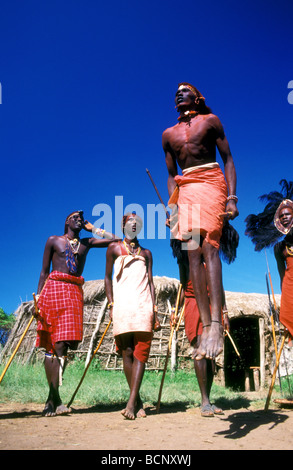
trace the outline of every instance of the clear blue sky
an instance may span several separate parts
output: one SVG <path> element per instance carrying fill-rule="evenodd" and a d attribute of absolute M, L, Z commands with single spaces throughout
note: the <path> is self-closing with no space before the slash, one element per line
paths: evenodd
<path fill-rule="evenodd" d="M 244 219 L 249 213 L 261 211 L 263 206 L 258 200 L 259 195 L 278 188 L 281 178 L 292 179 L 292 138 L 293 106 L 288 103 L 288 82 L 293 79 L 292 58 L 292 1 L 205 1 L 119 1 L 103 2 L 91 0 L 9 1 L 1 2 L 0 27 L 0 78 L 2 93 L 0 108 L 1 187 L 2 205 L 0 306 L 8 313 L 13 312 L 22 301 L 30 300 L 37 288 L 45 242 L 51 234 L 63 234 L 64 218 L 75 209 L 83 209 L 86 217 L 93 222 L 98 219 L 91 214 L 95 205 L 101 203 L 114 207 L 115 196 L 123 196 L 124 205 L 136 203 L 146 208 L 148 204 L 157 204 L 158 200 L 145 169 L 150 170 L 163 198 L 167 202 L 167 174 L 161 142 L 162 131 L 178 122 L 173 100 L 177 85 L 181 80 L 193 83 L 206 98 L 207 103 L 222 121 L 234 158 L 238 176 L 239 216 L 234 225 L 241 237 L 237 260 L 230 266 L 223 264 L 225 290 L 244 292 L 266 292 L 265 276 L 266 262 L 264 253 L 255 253 L 251 242 L 244 234 Z M 154 275 L 178 277 L 178 270 L 167 240 L 144 240 L 143 244 L 152 250 L 154 260 Z M 84 273 L 85 280 L 104 278 L 105 249 L 90 251 Z M 279 282 L 272 251 L 267 251 L 275 292 L 280 293 Z"/>

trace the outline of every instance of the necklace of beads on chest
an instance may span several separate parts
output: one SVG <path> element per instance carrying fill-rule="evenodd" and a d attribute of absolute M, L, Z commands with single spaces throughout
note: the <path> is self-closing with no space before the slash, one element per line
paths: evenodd
<path fill-rule="evenodd" d="M 124 240 L 123 239 L 123 243 L 125 247 L 128 254 L 133 256 L 138 255 L 141 251 L 141 247 L 138 245 L 136 249 L 135 251 L 135 248 L 136 244 L 134 242 L 130 242 L 130 244 L 129 244 L 133 251 L 131 251 L 127 245 L 126 241 Z"/>
<path fill-rule="evenodd" d="M 72 239 L 71 240 L 68 236 L 67 239 L 71 247 L 72 251 L 74 255 L 77 255 L 80 245 L 80 240 L 76 238 Z"/>

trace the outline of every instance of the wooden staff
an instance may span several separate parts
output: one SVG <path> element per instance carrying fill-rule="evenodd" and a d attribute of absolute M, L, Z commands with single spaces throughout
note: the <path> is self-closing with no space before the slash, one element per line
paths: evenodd
<path fill-rule="evenodd" d="M 271 383 L 265 406 L 264 410 L 267 411 L 268 409 L 274 385 L 277 371 L 279 366 L 279 363 L 283 347 L 284 347 L 285 340 L 287 336 L 287 333 L 285 333 L 283 337 L 280 349 L 278 354 L 276 360 L 275 368 L 274 369 Z"/>
<path fill-rule="evenodd" d="M 161 203 L 162 204 L 166 214 L 167 219 L 171 218 L 170 217 L 170 215 L 166 208 L 166 207 L 164 203 L 156 186 L 150 173 L 148 169 L 146 169 L 146 171 L 151 181 L 156 192 Z"/>
<path fill-rule="evenodd" d="M 266 277 L 267 289 L 268 293 L 270 309 L 271 316 L 270 316 L 272 328 L 273 337 L 276 357 L 277 357 L 277 344 L 275 331 L 274 318 L 273 312 L 271 307 L 270 294 L 267 278 L 267 275 Z M 265 251 L 266 260 L 268 272 L 271 288 L 274 305 L 276 320 L 278 323 L 278 327 L 279 325 L 279 321 L 277 311 L 277 307 L 274 292 L 272 281 L 270 273 L 269 265 L 267 257 L 266 250 Z M 285 355 L 284 356 L 284 361 L 286 369 L 286 374 L 288 386 L 291 396 L 291 387 L 289 378 L 288 373 L 287 361 Z M 282 387 L 280 373 L 278 369 L 279 382 L 280 384 L 281 393 L 282 391 Z"/>
<path fill-rule="evenodd" d="M 270 318 L 272 327 L 272 331 L 274 343 L 276 358 L 277 356 L 278 351 L 277 349 L 277 345 L 275 331 L 274 319 L 273 314 L 270 297 L 270 293 L 268 281 L 267 274 L 266 275 L 266 281 L 268 297 L 269 302 L 270 314 Z"/>
<path fill-rule="evenodd" d="M 265 252 L 266 261 L 267 265 L 268 273 L 270 281 L 271 288 L 273 299 L 275 311 L 277 314 L 277 308 L 276 301 L 275 299 L 273 286 L 270 272 L 268 261 L 267 257 L 266 250 L 264 250 Z"/>
<path fill-rule="evenodd" d="M 112 320 L 111 318 L 106 328 L 93 354 L 92 355 L 90 360 L 84 372 L 78 385 L 69 402 L 67 406 L 69 408 L 71 405 L 82 383 L 89 367 L 94 357 L 99 349 L 106 334 L 111 324 Z"/>
<path fill-rule="evenodd" d="M 38 310 L 36 302 L 35 294 L 33 294 L 34 300 L 35 309 L 35 313 L 33 314 L 20 339 L 15 349 L 10 358 L 1 375 L 0 379 L 0 383 L 1 383 L 10 365 L 20 346 L 26 334 L 29 329 L 32 322 L 38 315 Z"/>
<path fill-rule="evenodd" d="M 227 329 L 226 331 L 225 329 L 225 332 L 229 338 L 231 342 L 231 344 L 232 344 L 237 355 L 240 357 L 240 354 L 230 334 Z"/>
<path fill-rule="evenodd" d="M 160 408 L 160 404 L 163 386 L 165 376 L 171 347 L 174 330 L 175 330 L 177 326 L 177 332 L 178 330 L 180 322 L 178 321 L 178 324 L 172 324 L 169 341 L 166 355 L 164 368 L 159 393 L 158 400 L 156 408 L 156 412 L 158 413 Z M 177 297 L 175 312 L 175 318 L 177 315 L 179 306 L 182 287 L 182 284 L 180 284 L 178 292 Z M 181 311 L 180 317 L 180 321 L 181 321 L 182 317 L 182 313 Z M 183 307 L 182 311 L 185 308 Z"/>

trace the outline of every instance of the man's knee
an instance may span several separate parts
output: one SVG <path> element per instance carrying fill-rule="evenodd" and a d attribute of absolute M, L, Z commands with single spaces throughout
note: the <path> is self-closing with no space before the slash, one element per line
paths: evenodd
<path fill-rule="evenodd" d="M 220 258 L 219 257 L 219 250 L 214 246 L 209 243 L 205 243 L 203 247 L 203 252 L 205 261 L 217 262 Z"/>
<path fill-rule="evenodd" d="M 63 341 L 59 341 L 61 342 L 56 342 L 54 348 L 54 354 L 55 352 L 58 357 L 66 356 L 68 349 L 68 343 Z"/>

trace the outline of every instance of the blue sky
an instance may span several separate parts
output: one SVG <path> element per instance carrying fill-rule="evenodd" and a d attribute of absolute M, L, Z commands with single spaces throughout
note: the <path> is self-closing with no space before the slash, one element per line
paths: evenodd
<path fill-rule="evenodd" d="M 292 60 L 292 3 L 288 1 L 186 1 L 181 4 L 174 1 L 120 1 L 104 2 L 89 0 L 13 1 L 1 2 L 0 31 L 0 79 L 2 94 L 0 109 L 0 134 L 2 207 L 0 305 L 7 313 L 13 312 L 22 301 L 30 300 L 37 288 L 45 242 L 50 235 L 63 233 L 64 220 L 72 210 L 83 209 L 86 217 L 94 223 L 93 207 L 102 203 L 114 208 L 115 196 L 123 196 L 123 204 L 137 203 L 146 210 L 148 204 L 157 204 L 158 200 L 145 169 L 150 170 L 163 198 L 167 202 L 167 174 L 161 142 L 162 131 L 178 122 L 174 102 L 177 84 L 182 81 L 193 83 L 206 98 L 207 103 L 222 121 L 234 158 L 238 179 L 237 190 L 240 214 L 233 224 L 241 236 L 237 259 L 231 266 L 223 264 L 224 286 L 227 291 L 266 293 L 265 274 L 267 267 L 264 253 L 255 253 L 251 241 L 244 235 L 246 215 L 263 209 L 257 197 L 279 187 L 281 178 L 292 179 L 292 138 L 293 106 L 288 101 L 288 82 L 293 79 Z M 143 244 L 152 251 L 154 259 L 154 275 L 178 277 L 178 269 L 169 247 L 169 240 L 143 240 Z M 104 278 L 105 248 L 89 252 L 84 274 L 85 280 Z M 267 252 L 275 292 L 280 293 L 278 276 L 272 251 Z"/>

